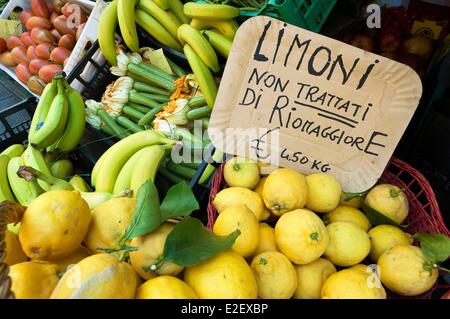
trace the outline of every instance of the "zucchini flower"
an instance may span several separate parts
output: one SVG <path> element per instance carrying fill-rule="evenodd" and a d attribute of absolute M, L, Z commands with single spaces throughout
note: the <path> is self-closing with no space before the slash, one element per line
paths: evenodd
<path fill-rule="evenodd" d="M 102 97 L 101 101 L 104 106 L 105 110 L 109 113 L 115 113 L 120 116 L 123 106 L 128 102 L 130 90 L 133 88 L 134 81 L 132 78 L 124 76 L 119 78 L 115 81 L 108 85 Z"/>
<path fill-rule="evenodd" d="M 179 125 L 186 125 L 189 121 L 187 117 L 187 113 L 192 109 L 188 105 L 188 99 L 178 99 L 173 101 L 172 101 L 165 107 L 163 111 L 159 113 L 157 117 L 161 119 L 166 119 L 170 124 Z"/>
<path fill-rule="evenodd" d="M 109 69 L 113 75 L 120 76 L 124 76 L 127 74 L 128 68 L 128 64 L 131 63 L 139 64 L 142 62 L 142 58 L 140 54 L 138 53 L 127 53 L 125 52 L 123 47 L 120 46 L 117 50 L 118 51 L 117 58 L 117 66 L 113 66 Z"/>
<path fill-rule="evenodd" d="M 188 129 L 171 124 L 167 119 L 156 118 L 153 122 L 153 129 L 162 133 L 167 137 L 171 139 L 181 140 L 183 143 L 183 145 L 192 147 L 195 146 L 199 146 L 201 149 L 202 141 L 193 135 Z"/>
<path fill-rule="evenodd" d="M 85 103 L 86 106 L 85 113 L 86 122 L 88 123 L 95 128 L 95 129 L 100 130 L 102 122 L 102 121 L 98 115 L 97 116 L 97 111 L 99 108 L 103 108 L 103 106 L 101 103 L 94 100 L 87 100 Z"/>

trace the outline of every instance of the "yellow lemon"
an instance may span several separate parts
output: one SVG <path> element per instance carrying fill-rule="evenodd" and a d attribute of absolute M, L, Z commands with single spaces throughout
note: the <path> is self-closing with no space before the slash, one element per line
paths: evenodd
<path fill-rule="evenodd" d="M 57 265 L 53 264 L 48 264 L 30 261 L 31 262 L 24 262 L 16 264 L 10 267 L 9 273 L 12 283 L 11 289 L 17 299 L 45 299 L 49 298 L 59 279 L 58 275 Z"/>
<path fill-rule="evenodd" d="M 352 223 L 346 222 L 335 222 L 328 225 L 327 229 L 330 239 L 329 244 L 325 252 L 325 257 L 330 260 L 334 264 L 340 266 L 351 266 L 359 263 L 370 253 L 370 240 L 368 234 L 359 227 Z"/>
<path fill-rule="evenodd" d="M 84 259 L 75 265 L 69 268 L 58 283 L 51 295 L 51 299 L 134 299 L 138 281 L 137 275 L 129 264 L 124 262 L 120 262 L 114 255 L 108 254 L 95 254 Z"/>
<path fill-rule="evenodd" d="M 297 209 L 281 216 L 275 227 L 275 239 L 277 246 L 281 252 L 289 258 L 293 263 L 302 265 L 310 263 L 320 257 L 325 251 L 328 245 L 329 237 L 325 225 L 319 217 L 311 211 L 306 209 Z"/>
<path fill-rule="evenodd" d="M 330 175 L 323 173 L 316 173 L 306 177 L 307 186 L 308 190 L 308 196 L 306 204 L 306 207 L 316 212 L 324 213 L 329 212 L 333 210 L 339 205 L 342 191 L 341 186 L 338 180 L 334 177 Z"/>
<path fill-rule="evenodd" d="M 195 292 L 200 299 L 255 299 L 257 296 L 257 284 L 253 272 L 243 257 L 231 250 L 222 252 L 207 260 L 186 268 L 184 275 L 184 280 Z"/>
<path fill-rule="evenodd" d="M 336 272 L 335 266 L 328 260 L 323 258 L 320 258 L 308 264 L 295 266 L 297 275 L 297 279 L 298 285 L 293 298 L 300 299 L 321 299 L 321 294 L 322 286 L 329 276 Z"/>
<path fill-rule="evenodd" d="M 23 250 L 30 258 L 38 260 L 54 260 L 62 258 L 70 254 L 79 247 L 88 230 L 91 216 L 88 204 L 81 197 L 78 191 L 55 190 L 44 193 L 34 200 L 27 208 L 21 221 L 21 226 L 19 232 L 19 237 Z"/>
<path fill-rule="evenodd" d="M 269 225 L 265 223 L 259 223 L 259 238 L 258 245 L 253 255 L 256 255 L 264 252 L 271 251 L 277 251 L 277 249 L 275 239 L 275 233 L 274 228 L 273 228 Z"/>
<path fill-rule="evenodd" d="M 268 176 L 265 182 L 263 192 L 263 197 L 266 207 L 270 209 L 275 215 L 280 216 L 283 214 L 296 209 L 304 207 L 307 201 L 308 191 L 305 176 L 289 168 L 279 168 Z"/>
<path fill-rule="evenodd" d="M 119 198 L 114 198 L 104 203 L 92 210 L 92 220 L 85 241 L 86 246 L 94 253 L 104 253 L 104 251 L 98 248 L 106 249 L 119 248 L 119 242 L 131 220 L 135 211 L 136 205 L 135 199 L 126 197 L 121 197 Z"/>
<path fill-rule="evenodd" d="M 131 263 L 135 271 L 144 279 L 150 279 L 158 275 L 168 275 L 177 276 L 184 268 L 171 262 L 166 262 L 158 269 L 154 271 L 148 268 L 155 263 L 159 257 L 163 255 L 165 242 L 169 234 L 173 230 L 174 225 L 168 223 L 164 223 L 156 230 L 143 236 L 133 238 L 129 246 L 140 248 L 136 251 L 132 251 L 129 255 Z"/>
<path fill-rule="evenodd" d="M 347 201 L 344 200 L 347 194 L 348 193 L 342 192 L 341 195 L 340 205 L 348 206 L 360 209 L 362 201 L 365 199 L 361 196 L 359 196 L 351 199 Z"/>
<path fill-rule="evenodd" d="M 169 276 L 160 276 L 155 278 L 154 278 L 147 281 L 138 288 L 136 294 L 136 299 L 199 299 L 195 293 L 185 282 L 175 277 Z"/>
<path fill-rule="evenodd" d="M 379 274 L 383 284 L 392 291 L 404 296 L 415 296 L 424 293 L 433 287 L 437 280 L 438 276 L 438 270 L 427 263 L 425 258 L 421 249 L 415 246 L 409 245 L 398 245 L 391 248 L 382 254 L 378 260 Z"/>
<path fill-rule="evenodd" d="M 28 258 L 23 251 L 18 237 L 19 236 L 14 233 L 8 230 L 5 231 L 6 254 L 4 261 L 7 265 L 11 266 L 18 263 L 24 262 L 28 260 Z"/>
<path fill-rule="evenodd" d="M 368 234 L 371 241 L 371 246 L 370 257 L 372 261 L 377 262 L 379 258 L 384 252 L 393 247 L 397 245 L 408 245 L 413 243 L 414 239 L 410 234 L 404 232 L 399 228 L 395 226 L 391 225 L 380 225 L 371 229 Z"/>
<path fill-rule="evenodd" d="M 213 203 L 219 214 L 228 207 L 241 204 L 246 206 L 251 210 L 258 220 L 262 220 L 265 208 L 263 201 L 260 195 L 253 191 L 246 188 L 240 187 L 228 187 L 217 193 L 213 201 Z"/>
<path fill-rule="evenodd" d="M 322 288 L 321 294 L 323 299 L 386 299 L 386 293 L 382 285 L 378 282 L 375 274 L 367 274 L 357 269 L 345 269 L 331 275 L 325 282 Z"/>
<path fill-rule="evenodd" d="M 353 207 L 349 206 L 339 206 L 329 213 L 324 216 L 324 220 L 325 220 L 327 224 L 339 221 L 349 222 L 356 225 L 366 232 L 370 229 L 370 223 L 368 219 L 364 213 L 357 209 Z"/>
<path fill-rule="evenodd" d="M 252 160 L 239 157 L 234 157 L 226 162 L 224 166 L 224 178 L 227 184 L 232 187 L 242 187 L 251 189 L 255 187 L 258 183 L 260 178 L 260 172 L 258 164 Z"/>
<path fill-rule="evenodd" d="M 258 246 L 259 238 L 259 228 L 257 219 L 251 211 L 245 205 L 234 205 L 236 206 L 231 206 L 224 210 L 217 218 L 213 227 L 213 232 L 219 236 L 226 236 L 235 231 L 235 230 L 239 230 L 240 234 L 236 239 L 232 247 L 232 249 L 244 257 L 248 257 L 252 255 Z"/>
<path fill-rule="evenodd" d="M 263 176 L 265 177 L 261 177 L 259 182 L 255 188 L 252 190 L 257 193 L 263 198 L 263 191 L 265 182 L 267 178 L 267 176 Z M 268 219 L 271 215 L 271 213 L 264 204 L 264 210 L 260 219 L 260 221 L 264 221 Z"/>
<path fill-rule="evenodd" d="M 408 214 L 408 201 L 406 196 L 402 190 L 398 187 L 394 185 L 386 184 L 380 184 L 371 189 L 365 198 L 365 202 L 372 208 L 399 224 L 401 224 L 406 218 Z"/>

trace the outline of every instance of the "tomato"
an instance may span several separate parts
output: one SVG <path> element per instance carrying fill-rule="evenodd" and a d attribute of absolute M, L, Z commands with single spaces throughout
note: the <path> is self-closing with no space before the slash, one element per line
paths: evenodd
<path fill-rule="evenodd" d="M 20 20 L 23 25 L 26 25 L 27 20 L 31 17 L 33 16 L 33 12 L 30 10 L 24 10 L 20 13 L 19 18 Z"/>
<path fill-rule="evenodd" d="M 48 30 L 52 28 L 52 25 L 48 19 L 38 16 L 33 16 L 28 19 L 26 23 L 26 27 L 29 31 L 37 27 L 43 28 Z"/>
<path fill-rule="evenodd" d="M 35 75 L 37 75 L 40 69 L 44 66 L 49 64 L 48 60 L 44 59 L 39 59 L 39 58 L 31 60 L 28 66 L 29 72 Z"/>
<path fill-rule="evenodd" d="M 70 56 L 71 52 L 71 51 L 63 47 L 57 47 L 51 52 L 50 57 L 50 59 L 58 63 L 63 64 L 66 59 Z"/>
<path fill-rule="evenodd" d="M 7 45 L 5 40 L 2 38 L 0 38 L 0 54 L 4 53 L 7 49 Z"/>
<path fill-rule="evenodd" d="M 79 39 L 84 28 L 86 24 L 87 23 L 83 23 L 77 28 L 76 37 L 77 42 L 78 40 Z"/>
<path fill-rule="evenodd" d="M 48 59 L 50 58 L 50 54 L 53 49 L 53 46 L 47 43 L 43 44 L 40 44 L 36 46 L 35 53 L 38 58 L 44 59 Z"/>
<path fill-rule="evenodd" d="M 49 9 L 45 0 L 31 0 L 31 5 L 32 11 L 34 14 L 34 15 L 42 17 L 48 19 L 50 14 L 49 13 Z"/>
<path fill-rule="evenodd" d="M 80 6 L 76 4 L 67 3 L 63 6 L 62 10 L 62 14 L 69 18 L 69 21 L 71 21 L 78 26 L 83 23 L 87 22 L 87 17 L 85 13 L 82 10 Z"/>
<path fill-rule="evenodd" d="M 59 16 L 56 12 L 52 12 L 50 15 L 49 21 L 53 24 L 51 25 L 53 25 L 55 19 Z"/>
<path fill-rule="evenodd" d="M 11 50 L 16 47 L 19 46 L 25 47 L 25 44 L 21 41 L 19 37 L 15 36 L 10 36 L 6 41 L 7 48 L 10 50 Z"/>
<path fill-rule="evenodd" d="M 29 72 L 28 67 L 26 63 L 21 63 L 17 65 L 15 71 L 17 78 L 23 83 L 27 83 L 28 79 L 30 78 L 32 74 Z"/>
<path fill-rule="evenodd" d="M 69 25 L 67 17 L 63 15 L 59 15 L 54 21 L 53 24 L 55 28 L 56 29 L 62 34 L 71 34 L 74 38 L 76 35 L 76 27 L 69 27 Z"/>
<path fill-rule="evenodd" d="M 55 29 L 51 29 L 50 32 L 54 37 L 56 42 L 58 42 L 60 40 L 61 36 L 61 34 Z"/>
<path fill-rule="evenodd" d="M 66 34 L 61 37 L 58 43 L 59 48 L 60 47 L 63 47 L 69 50 L 71 50 L 74 48 L 76 41 L 75 43 L 75 38 L 70 34 Z"/>
<path fill-rule="evenodd" d="M 55 42 L 55 38 L 53 36 L 50 32 L 51 31 L 41 28 L 38 27 L 31 30 L 31 36 L 34 42 L 38 44 L 48 43 L 50 44 Z"/>
<path fill-rule="evenodd" d="M 46 83 L 36 75 L 32 75 L 28 80 L 27 83 L 28 88 L 34 93 L 38 95 L 41 95 L 46 85 Z"/>
<path fill-rule="evenodd" d="M 39 76 L 45 83 L 49 83 L 52 80 L 56 73 L 60 72 L 64 69 L 59 65 L 55 64 L 49 64 L 47 65 L 42 67 L 39 72 Z"/>
<path fill-rule="evenodd" d="M 36 54 L 36 46 L 29 46 L 27 49 L 27 56 L 30 61 L 34 59 L 38 58 Z"/>
<path fill-rule="evenodd" d="M 25 44 L 26 47 L 32 46 L 36 46 L 36 43 L 33 41 L 29 32 L 24 32 L 20 37 L 21 41 Z"/>
<path fill-rule="evenodd" d="M 25 63 L 23 64 L 28 64 L 29 60 L 27 54 L 27 49 L 24 47 L 16 47 L 11 50 L 12 57 L 16 64 Z"/>
<path fill-rule="evenodd" d="M 0 64 L 2 64 L 8 67 L 12 67 L 16 65 L 16 63 L 13 58 L 11 52 L 6 52 L 2 54 L 0 54 Z"/>

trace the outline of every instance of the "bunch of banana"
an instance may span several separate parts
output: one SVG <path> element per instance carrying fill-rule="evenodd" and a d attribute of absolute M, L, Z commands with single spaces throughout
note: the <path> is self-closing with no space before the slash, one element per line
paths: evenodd
<path fill-rule="evenodd" d="M 69 85 L 62 74 L 58 74 L 54 78 L 46 87 L 36 108 L 30 127 L 28 139 L 30 144 L 35 148 L 41 150 L 45 149 L 50 150 L 58 150 L 62 152 L 67 152 L 73 150 L 79 143 L 83 135 L 85 126 L 85 115 L 84 102 L 80 94 Z"/>
<path fill-rule="evenodd" d="M 91 183 L 95 188 L 96 192 L 104 192 L 117 194 L 125 189 L 130 189 L 135 193 L 142 184 L 149 179 L 154 180 L 157 171 L 162 161 L 175 143 L 174 141 L 153 130 L 148 130 L 133 134 L 119 141 L 106 151 L 99 159 L 94 167 L 91 176 Z"/>

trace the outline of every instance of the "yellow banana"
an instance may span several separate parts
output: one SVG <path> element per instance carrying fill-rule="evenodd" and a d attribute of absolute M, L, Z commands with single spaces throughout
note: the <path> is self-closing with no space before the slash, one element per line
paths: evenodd
<path fill-rule="evenodd" d="M 177 25 L 181 25 L 182 23 L 178 18 L 173 12 L 174 11 L 168 10 L 166 12 L 172 21 L 173 20 Z"/>
<path fill-rule="evenodd" d="M 10 157 L 10 158 L 20 156 L 22 155 L 24 150 L 24 146 L 21 144 L 13 144 L 0 153 L 0 155 L 6 155 Z"/>
<path fill-rule="evenodd" d="M 178 29 L 178 37 L 182 44 L 188 43 L 197 54 L 208 67 L 214 72 L 218 72 L 220 69 L 217 56 L 213 48 L 209 42 L 203 37 L 199 31 L 188 24 L 182 24 Z"/>
<path fill-rule="evenodd" d="M 170 0 L 169 3 L 169 9 L 177 16 L 181 23 L 190 23 L 190 18 L 184 14 L 184 7 L 183 2 L 182 4 L 180 0 Z"/>
<path fill-rule="evenodd" d="M 207 39 L 211 44 L 216 51 L 222 56 L 226 58 L 228 58 L 231 48 L 232 44 L 232 40 L 222 34 L 215 31 L 210 30 L 206 30 L 201 33 L 207 38 Z"/>
<path fill-rule="evenodd" d="M 118 6 L 117 10 L 118 16 L 118 20 L 121 33 L 125 43 L 129 49 L 133 52 L 137 52 L 139 49 L 139 41 L 137 33 L 134 14 L 135 14 L 135 10 L 136 0 L 118 0 Z"/>
<path fill-rule="evenodd" d="M 111 65 L 116 66 L 117 64 L 117 59 L 115 39 L 115 32 L 118 22 L 118 13 L 117 15 L 118 0 L 113 0 L 104 10 L 101 14 L 98 25 L 98 39 L 99 45 L 103 55 L 106 59 Z"/>
<path fill-rule="evenodd" d="M 130 197 L 132 193 L 132 191 L 128 189 L 126 189 L 122 191 L 122 192 L 115 195 L 112 194 L 107 192 L 80 192 L 80 196 L 86 201 L 88 205 L 91 210 L 96 208 L 98 206 L 105 202 L 110 200 L 111 199 L 119 197 Z"/>
<path fill-rule="evenodd" d="M 199 30 L 211 29 L 215 29 L 224 35 L 232 39 L 233 40 L 239 26 L 234 19 L 228 20 L 214 20 L 196 19 L 192 19 L 190 25 Z"/>
<path fill-rule="evenodd" d="M 191 48 L 189 44 L 184 45 L 184 53 L 194 74 L 196 79 L 199 83 L 200 89 L 209 107 L 212 109 L 214 105 L 215 100 L 217 93 L 217 85 L 211 72 L 207 66 L 200 58 L 195 51 Z"/>
<path fill-rule="evenodd" d="M 181 51 L 182 47 L 176 38 L 170 34 L 170 32 L 154 18 L 143 10 L 137 9 L 135 13 L 135 17 L 136 23 L 152 36 L 158 41 L 164 45 L 177 50 Z"/>
<path fill-rule="evenodd" d="M 23 158 L 19 157 L 11 158 L 8 164 L 8 180 L 14 195 L 18 202 L 22 205 L 26 206 L 30 204 L 34 199 L 40 195 L 43 191 L 35 180 L 29 182 L 24 179 L 20 178 L 17 174 L 20 167 L 24 165 Z"/>
<path fill-rule="evenodd" d="M 73 187 L 76 190 L 80 192 L 90 192 L 92 191 L 89 186 L 81 176 L 77 175 L 74 175 L 69 181 L 69 182 Z"/>
<path fill-rule="evenodd" d="M 57 92 L 57 83 L 58 81 L 55 77 L 50 83 L 46 85 L 37 105 L 31 122 L 28 136 L 28 140 L 32 139 L 32 138 L 40 126 L 42 125 L 46 118 L 53 100 L 56 96 Z"/>
<path fill-rule="evenodd" d="M 97 161 L 91 173 L 91 184 L 94 188 L 96 185 L 96 183 L 98 172 L 102 164 L 104 158 L 108 157 L 107 156 L 106 153 L 111 149 L 109 149 L 104 153 L 102 155 Z"/>
<path fill-rule="evenodd" d="M 139 150 L 147 146 L 159 144 L 173 144 L 173 141 L 152 130 L 148 130 L 146 131 L 138 132 L 123 139 L 112 146 L 102 157 L 104 156 L 96 174 L 96 191 L 101 192 L 108 192 L 113 193 L 115 182 L 120 171 L 131 156 Z"/>
<path fill-rule="evenodd" d="M 156 3 L 151 0 L 140 0 L 138 7 L 146 12 L 156 19 L 162 25 L 166 28 L 173 37 L 177 38 L 177 29 L 182 24 L 177 24 L 177 20 L 172 20 L 169 14 L 164 10 L 159 7 Z"/>
<path fill-rule="evenodd" d="M 164 10 L 168 10 L 170 6 L 169 3 L 172 0 L 153 0 L 158 6 L 160 8 Z"/>
<path fill-rule="evenodd" d="M 136 161 L 135 166 L 131 175 L 130 188 L 136 194 L 140 187 L 148 180 L 154 181 L 157 172 L 161 163 L 165 156 L 165 147 L 161 145 L 153 145 L 145 148 Z"/>
<path fill-rule="evenodd" d="M 14 201 L 14 197 L 12 192 L 8 181 L 7 172 L 8 164 L 10 160 L 10 157 L 6 155 L 0 155 L 0 203 L 6 200 L 13 201 Z"/>
<path fill-rule="evenodd" d="M 192 18 L 206 19 L 219 20 L 226 20 L 234 18 L 240 15 L 240 10 L 237 8 L 229 5 L 219 4 L 213 4 L 190 2 L 184 3 L 184 14 Z"/>
<path fill-rule="evenodd" d="M 49 167 L 46 162 L 44 157 L 40 151 L 30 145 L 29 145 L 22 155 L 25 165 L 33 168 L 47 175 L 52 175 Z M 44 181 L 38 180 L 39 186 L 46 191 L 50 190 L 50 185 Z"/>
<path fill-rule="evenodd" d="M 130 188 L 131 182 L 131 176 L 137 162 L 137 161 L 142 154 L 146 148 L 143 148 L 131 156 L 130 158 L 121 169 L 114 186 L 113 194 L 117 194 L 117 193 L 122 191 L 123 189 Z"/>

